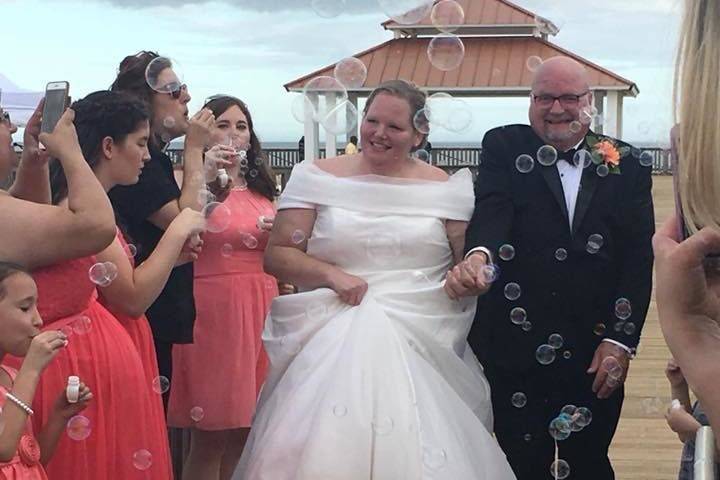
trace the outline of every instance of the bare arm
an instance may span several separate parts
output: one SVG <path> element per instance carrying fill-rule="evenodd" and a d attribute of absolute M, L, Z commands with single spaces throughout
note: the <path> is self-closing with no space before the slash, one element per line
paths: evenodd
<path fill-rule="evenodd" d="M 28 417 L 27 413 L 16 405 L 11 400 L 7 399 L 0 415 L 0 419 L 4 424 L 4 428 L 0 433 L 0 462 L 7 462 L 11 460 L 15 454 L 19 442 L 21 437 L 25 431 L 25 427 Z M 21 368 L 15 380 L 11 393 L 27 405 L 31 405 L 40 376 L 41 372 L 28 369 Z"/>
<path fill-rule="evenodd" d="M 359 305 L 368 289 L 368 284 L 364 279 L 347 273 L 336 266 L 312 257 L 306 253 L 307 245 L 307 239 L 311 234 L 316 218 L 316 211 L 307 209 L 290 209 L 279 211 L 275 218 L 269 244 L 265 254 L 265 267 L 266 271 L 281 281 L 309 289 L 326 287 L 335 291 L 342 301 L 352 306 Z M 304 239 L 300 243 L 293 242 L 301 233 Z"/>
<path fill-rule="evenodd" d="M 49 179 L 48 157 L 47 152 L 39 150 L 39 138 L 41 127 L 42 111 L 44 103 L 44 98 L 38 106 L 29 120 L 25 128 L 21 161 L 14 182 L 9 191 L 11 195 L 17 198 L 38 203 L 51 203 L 51 191 Z"/>
<path fill-rule="evenodd" d="M 464 253 L 465 235 L 468 224 L 469 223 L 465 221 L 451 220 L 447 220 L 445 225 L 448 239 L 452 250 L 454 262 L 456 264 L 462 261 L 464 257 Z"/>
<path fill-rule="evenodd" d="M 204 109 L 192 117 L 185 139 L 183 162 L 183 181 L 180 198 L 169 202 L 148 217 L 149 221 L 159 228 L 164 229 L 168 228 L 173 219 L 178 216 L 183 209 L 188 208 L 200 211 L 203 207 L 198 197 L 199 191 L 205 184 L 204 180 L 203 163 L 204 149 L 208 139 L 210 130 L 214 124 L 215 118 L 210 110 Z"/>
<path fill-rule="evenodd" d="M 117 277 L 110 285 L 101 288 L 102 295 L 107 300 L 114 310 L 135 318 L 140 317 L 161 293 L 189 236 L 203 230 L 205 221 L 201 213 L 186 209 L 171 223 L 150 256 L 141 264 L 137 268 L 133 268 L 119 239 L 115 240 L 112 244 L 97 256 L 99 261 L 114 263 L 118 269 Z"/>
<path fill-rule="evenodd" d="M 6 194 L 0 197 L 0 224 L 12 227 L 12 234 L 3 236 L 0 246 L 0 258 L 11 259 L 32 269 L 56 263 L 63 260 L 80 257 L 98 252 L 107 246 L 115 236 L 115 218 L 108 197 L 82 155 L 73 123 L 74 112 L 70 109 L 65 112 L 53 134 L 42 134 L 41 139 L 51 155 L 59 159 L 66 174 L 68 185 L 68 208 L 48 205 L 42 205 L 13 198 Z"/>
<path fill-rule="evenodd" d="M 316 211 L 308 209 L 289 209 L 278 211 L 265 253 L 264 260 L 265 271 L 280 281 L 306 288 L 330 287 L 329 280 L 332 272 L 339 269 L 333 265 L 321 261 L 312 257 L 306 253 L 307 245 L 307 239 L 312 231 L 316 217 Z M 302 232 L 305 238 L 299 245 L 292 242 L 293 232 Z"/>

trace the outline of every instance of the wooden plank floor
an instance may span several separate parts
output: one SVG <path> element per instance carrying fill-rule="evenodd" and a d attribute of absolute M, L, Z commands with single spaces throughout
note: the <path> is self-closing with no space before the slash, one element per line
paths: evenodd
<path fill-rule="evenodd" d="M 626 387 L 626 396 L 619 426 L 612 445 L 610 454 L 618 480 L 676 480 L 682 446 L 674 433 L 669 430 L 663 415 L 670 401 L 669 386 L 664 374 L 664 367 L 670 355 L 662 336 L 658 322 L 653 290 L 653 299 L 643 331 L 638 355 L 631 365 Z M 673 211 L 672 177 L 667 176 L 654 176 L 653 181 L 653 192 L 656 220 L 658 227 Z"/>

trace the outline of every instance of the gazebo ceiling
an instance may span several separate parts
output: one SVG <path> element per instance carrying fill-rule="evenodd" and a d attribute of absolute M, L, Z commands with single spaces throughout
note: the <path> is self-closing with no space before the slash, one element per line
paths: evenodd
<path fill-rule="evenodd" d="M 428 91 L 443 91 L 462 96 L 515 96 L 529 94 L 533 73 L 526 67 L 527 58 L 535 56 L 545 59 L 555 56 L 568 56 L 574 58 L 587 68 L 592 90 L 616 91 L 625 96 L 636 96 L 639 92 L 635 83 L 539 37 L 522 36 L 517 37 L 463 37 L 465 55 L 462 63 L 457 69 L 445 72 L 433 67 L 428 58 L 426 51 L 431 38 L 425 37 L 414 37 L 393 39 L 356 55 L 368 69 L 367 79 L 363 87 L 349 90 L 355 92 L 368 92 L 387 80 L 400 79 L 407 80 Z M 333 76 L 334 64 L 304 76 L 285 85 L 286 91 L 301 91 L 309 79 L 322 75 Z M 489 2 L 491 0 L 481 0 L 477 3 Z"/>

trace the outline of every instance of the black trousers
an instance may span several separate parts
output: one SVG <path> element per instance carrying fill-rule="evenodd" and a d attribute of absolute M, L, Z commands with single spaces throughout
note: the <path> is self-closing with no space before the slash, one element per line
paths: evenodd
<path fill-rule="evenodd" d="M 551 468 L 555 455 L 555 440 L 549 435 L 548 426 L 552 419 L 558 416 L 563 406 L 570 404 L 591 409 L 593 421 L 581 431 L 572 433 L 569 438 L 557 442 L 559 457 L 567 462 L 570 468 L 569 480 L 614 480 L 615 475 L 608 457 L 608 449 L 617 426 L 624 396 L 623 388 L 617 389 L 609 399 L 599 400 L 591 390 L 594 375 L 586 374 L 582 365 L 572 368 L 564 368 L 560 365 L 539 366 L 528 372 L 518 373 L 506 371 L 495 365 L 485 365 L 487 376 L 491 384 L 496 437 L 518 479 L 523 480 L 552 480 Z M 527 404 L 519 409 L 512 404 L 512 395 L 517 392 L 526 394 Z"/>
<path fill-rule="evenodd" d="M 167 378 L 170 382 L 170 388 L 172 387 L 172 349 L 173 343 L 170 343 L 154 338 L 154 342 L 156 351 L 156 356 L 158 364 L 159 375 Z M 169 402 L 170 389 L 169 389 L 164 393 L 162 395 L 165 412 L 167 412 L 168 400 Z"/>

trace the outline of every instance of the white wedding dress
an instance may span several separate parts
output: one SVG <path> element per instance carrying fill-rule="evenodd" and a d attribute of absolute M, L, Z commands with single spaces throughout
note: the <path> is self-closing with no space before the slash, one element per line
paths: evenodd
<path fill-rule="evenodd" d="M 262 337 L 271 362 L 270 373 L 263 387 L 249 440 L 233 480 L 493 480 L 516 479 L 492 434 L 492 414 L 489 386 L 466 340 L 475 311 L 475 297 L 452 302 L 441 288 L 446 274 L 453 262 L 443 220 L 470 220 L 474 204 L 471 172 L 462 169 L 446 182 L 413 180 L 374 176 L 337 178 L 307 161 L 296 166 L 281 198 L 279 208 L 316 208 L 317 216 L 306 253 L 366 280 L 370 288 L 360 305 L 354 308 L 341 302 L 332 290 L 324 288 L 275 298 Z"/>

